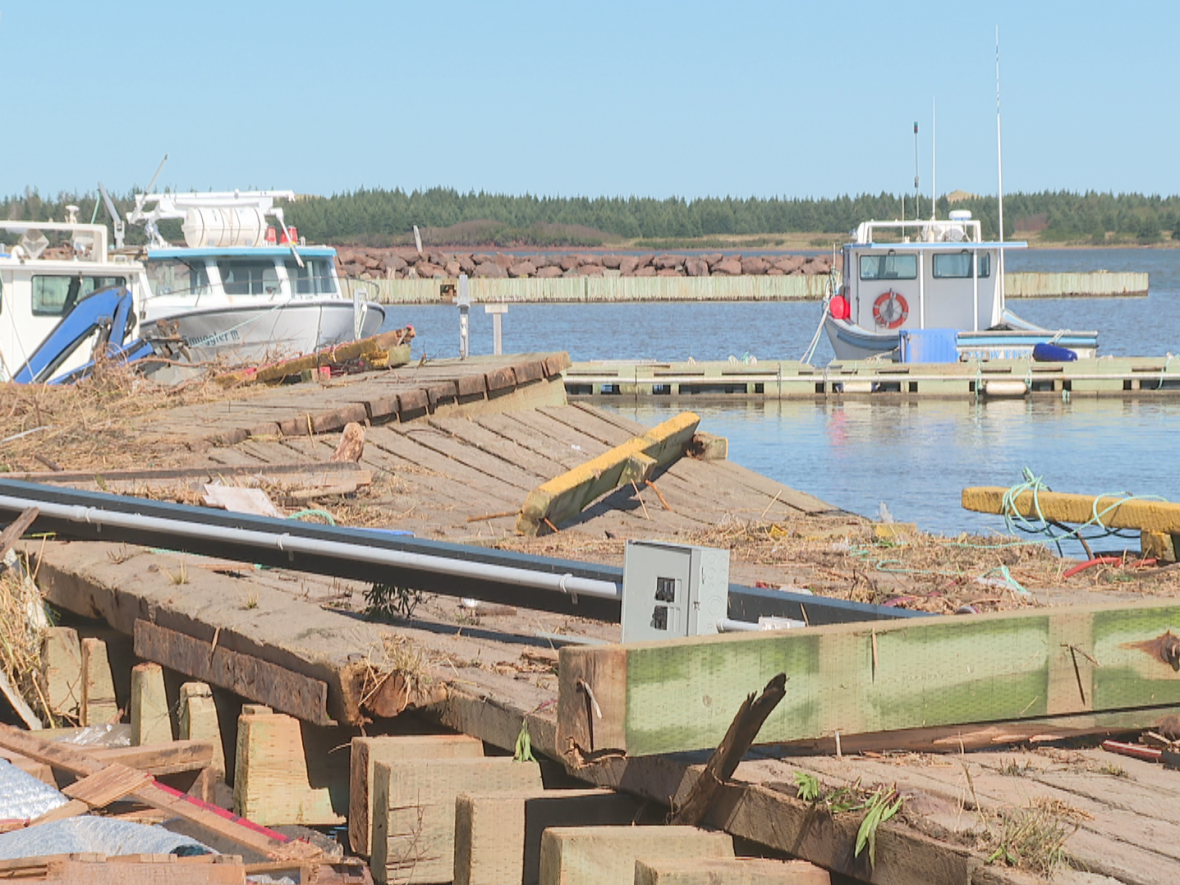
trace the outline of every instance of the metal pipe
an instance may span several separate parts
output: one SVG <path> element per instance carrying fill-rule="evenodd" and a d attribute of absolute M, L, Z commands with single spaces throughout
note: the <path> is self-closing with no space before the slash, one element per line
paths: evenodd
<path fill-rule="evenodd" d="M 518 568 L 387 549 L 366 545 L 304 537 L 287 533 L 279 534 L 113 511 L 95 507 L 58 504 L 41 500 L 0 495 L 0 507 L 21 510 L 36 506 L 44 516 L 101 527 L 101 525 L 216 541 L 231 540 L 244 545 L 287 553 L 347 557 L 360 561 L 397 568 L 406 568 L 463 578 L 472 578 L 524 587 L 560 592 L 573 598 L 582 595 L 607 599 L 621 599 L 621 586 L 612 582 L 578 577 L 568 573 L 559 575 Z"/>

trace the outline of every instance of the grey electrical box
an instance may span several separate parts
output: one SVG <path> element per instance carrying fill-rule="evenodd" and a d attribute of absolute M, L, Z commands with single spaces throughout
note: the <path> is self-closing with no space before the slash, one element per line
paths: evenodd
<path fill-rule="evenodd" d="M 622 609 L 622 637 L 624 642 L 630 642 L 713 634 L 718 632 L 718 622 L 726 617 L 728 608 L 729 550 L 647 541 L 629 541 L 626 546 L 624 567 Z"/>

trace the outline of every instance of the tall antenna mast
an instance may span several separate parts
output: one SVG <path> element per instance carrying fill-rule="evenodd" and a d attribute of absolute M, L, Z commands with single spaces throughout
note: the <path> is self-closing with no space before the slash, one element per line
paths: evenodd
<path fill-rule="evenodd" d="M 915 219 L 921 218 L 920 206 L 919 173 L 918 142 L 918 124 L 915 120 L 914 127 L 915 163 L 915 176 L 914 180 L 915 196 Z"/>
<path fill-rule="evenodd" d="M 997 24 L 996 29 L 996 92 L 997 114 L 997 151 L 998 173 L 998 208 L 999 230 L 998 242 L 1002 244 L 1004 240 L 1003 206 L 1002 165 L 1002 148 L 1000 102 L 1000 56 Z M 999 261 L 1000 305 L 1003 310 L 1004 286 L 1004 251 L 1002 246 L 999 251 Z"/>
<path fill-rule="evenodd" d="M 936 99 L 932 99 L 932 210 L 931 221 L 935 220 L 937 212 L 936 168 Z"/>

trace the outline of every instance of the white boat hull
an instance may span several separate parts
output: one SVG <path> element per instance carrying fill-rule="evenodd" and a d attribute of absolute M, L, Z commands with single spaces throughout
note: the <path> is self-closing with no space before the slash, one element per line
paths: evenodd
<path fill-rule="evenodd" d="M 140 327 L 146 337 L 157 333 L 157 321 L 163 321 L 165 334 L 174 331 L 183 341 L 190 359 L 195 362 L 217 361 L 228 364 L 259 363 L 297 356 L 355 340 L 357 336 L 353 302 L 341 299 L 319 300 L 308 299 L 260 306 L 225 306 L 199 310 L 177 311 L 160 304 L 148 304 L 148 312 Z M 358 337 L 374 335 L 384 322 L 384 308 L 374 303 L 368 303 Z"/>
<path fill-rule="evenodd" d="M 956 334 L 956 349 L 959 361 L 1003 359 L 1032 359 L 1034 346 L 1041 343 L 1054 344 L 1073 351 L 1080 358 L 1096 357 L 1097 344 L 1097 332 L 1081 331 L 1056 331 L 1038 328 L 1006 312 L 1005 319 L 1014 324 L 1021 324 L 1021 328 L 961 331 Z M 900 359 L 900 330 L 877 333 L 848 322 L 837 320 L 830 313 L 825 316 L 824 326 L 837 360 L 864 360 L 873 358 Z"/>

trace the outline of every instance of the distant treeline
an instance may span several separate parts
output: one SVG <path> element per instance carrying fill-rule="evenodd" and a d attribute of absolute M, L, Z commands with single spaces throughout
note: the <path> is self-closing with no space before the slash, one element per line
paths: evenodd
<path fill-rule="evenodd" d="M 423 191 L 362 190 L 325 197 L 302 197 L 286 208 L 286 217 L 308 241 L 377 246 L 410 242 L 415 224 L 432 245 L 485 245 L 592 246 L 621 241 L 683 241 L 736 236 L 753 237 L 800 233 L 844 234 L 861 222 L 930 214 L 929 201 L 887 194 L 810 198 L 612 198 L 510 196 L 435 188 Z M 1159 197 L 1134 194 L 1047 192 L 1005 196 L 1005 237 L 1018 239 L 1023 233 L 1039 232 L 1042 240 L 1099 244 L 1111 242 L 1156 242 L 1167 236 L 1180 240 L 1180 196 Z M 64 219 L 66 204 L 79 205 L 81 220 L 90 220 L 98 195 L 63 193 L 49 199 L 28 188 L 24 194 L 0 200 L 0 218 L 35 220 Z M 996 197 L 970 197 L 952 202 L 940 197 L 937 214 L 943 218 L 952 209 L 969 209 L 982 223 L 984 237 L 994 238 L 998 230 Z M 124 216 L 132 204 L 131 195 L 114 198 Z M 129 229 L 128 242 L 142 242 L 142 232 Z M 168 225 L 165 236 L 179 236 L 179 226 Z M 99 207 L 98 220 L 107 220 L 105 209 Z"/>

